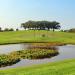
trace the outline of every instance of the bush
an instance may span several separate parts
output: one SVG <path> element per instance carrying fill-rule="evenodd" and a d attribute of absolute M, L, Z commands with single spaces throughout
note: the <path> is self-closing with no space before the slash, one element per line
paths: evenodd
<path fill-rule="evenodd" d="M 27 50 L 17 51 L 16 54 L 18 56 L 20 56 L 20 58 L 27 59 L 37 59 L 48 58 L 58 55 L 58 51 L 57 50 L 53 50 L 43 49 L 29 49 L 31 50 Z M 15 52 L 12 52 L 11 55 L 15 54 Z"/>
<path fill-rule="evenodd" d="M 14 31 L 14 29 L 12 28 L 8 29 L 10 28 L 5 28 L 4 31 Z"/>
<path fill-rule="evenodd" d="M 42 37 L 45 37 L 47 35 L 43 34 L 42 33 Z"/>
<path fill-rule="evenodd" d="M 8 55 L 0 55 L 0 67 L 8 66 L 16 63 L 20 61 L 21 60 L 17 57 L 14 57 L 13 55 L 13 57 Z"/>
<path fill-rule="evenodd" d="M 14 29 L 12 28 L 10 28 L 9 31 L 14 31 Z"/>
<path fill-rule="evenodd" d="M 75 28 L 71 29 L 70 28 L 69 32 L 75 32 Z"/>

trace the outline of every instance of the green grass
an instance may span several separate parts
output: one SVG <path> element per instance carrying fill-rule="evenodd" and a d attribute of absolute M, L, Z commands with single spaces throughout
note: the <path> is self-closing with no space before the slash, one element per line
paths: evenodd
<path fill-rule="evenodd" d="M 36 30 L 37 31 L 31 30 L 27 30 L 29 31 L 23 31 L 9 32 L 0 32 L 0 44 L 4 44 L 17 43 L 31 42 L 53 42 L 64 43 L 75 44 L 75 33 L 63 32 L 55 32 L 43 30 L 38 30 L 40 31 Z M 42 37 L 43 33 L 45 36 L 46 37 Z"/>
<path fill-rule="evenodd" d="M 33 42 L 49 42 L 60 43 L 71 44 L 75 44 L 75 33 L 60 32 L 55 32 L 42 30 L 38 31 L 38 30 L 34 32 L 33 30 L 28 30 L 30 31 L 23 31 L 9 32 L 0 32 L 0 44 L 8 44 L 17 43 L 21 43 L 30 42 L 28 43 Z M 70 59 L 72 60 L 65 60 L 61 62 L 45 63 L 47 64 L 34 65 L 30 67 L 22 67 L 11 69 L 4 70 L 0 70 L 0 75 L 75 75 L 75 59 Z M 46 36 L 42 37 L 43 33 L 44 35 Z"/>
<path fill-rule="evenodd" d="M 75 75 L 75 59 L 70 59 L 72 60 L 66 60 L 61 62 L 49 63 L 40 65 L 36 65 L 29 67 L 21 67 L 13 69 L 4 70 L 0 70 L 0 75 Z"/>

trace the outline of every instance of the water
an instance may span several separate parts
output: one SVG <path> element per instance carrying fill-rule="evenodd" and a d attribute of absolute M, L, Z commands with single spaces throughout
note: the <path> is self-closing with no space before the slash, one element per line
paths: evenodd
<path fill-rule="evenodd" d="M 36 64 L 39 64 L 51 62 L 60 61 L 66 59 L 68 59 L 75 58 L 75 45 L 67 45 L 63 46 L 58 46 L 59 51 L 58 49 L 59 53 L 59 55 L 51 58 L 45 59 L 33 60 L 23 59 L 19 62 L 18 63 L 11 66 L 9 66 L 1 68 L 0 69 L 14 68 L 18 67 L 27 66 L 28 66 Z M 0 53 L 2 54 L 6 54 L 11 52 L 14 51 L 20 50 L 27 49 L 27 46 L 28 48 L 29 44 L 13 44 L 11 45 L 1 45 L 0 48 Z"/>
<path fill-rule="evenodd" d="M 0 54 L 7 54 L 13 51 L 15 51 L 27 49 L 27 47 L 30 45 L 28 44 L 12 44 L 8 45 L 0 45 Z"/>

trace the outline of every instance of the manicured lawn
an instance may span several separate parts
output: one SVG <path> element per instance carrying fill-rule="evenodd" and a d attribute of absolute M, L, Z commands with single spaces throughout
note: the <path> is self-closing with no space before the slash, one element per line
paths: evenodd
<path fill-rule="evenodd" d="M 75 75 L 75 59 L 70 59 L 72 60 L 67 60 L 59 62 L 51 63 L 44 64 L 40 65 L 36 65 L 29 67 L 21 67 L 13 69 L 4 70 L 0 70 L 0 75 Z"/>
<path fill-rule="evenodd" d="M 9 32 L 0 32 L 0 44 L 4 44 L 17 43 L 30 42 L 52 42 L 65 43 L 70 43 L 75 44 L 75 33 L 61 32 L 55 32 L 43 30 L 38 30 L 40 31 L 36 30 L 37 31 L 31 30 L 27 30 L 29 31 L 23 31 Z M 44 34 L 46 36 L 41 36 Z"/>
<path fill-rule="evenodd" d="M 30 42 L 28 43 L 33 42 L 51 42 L 52 45 L 52 41 L 54 43 L 60 43 L 71 44 L 75 44 L 75 33 L 61 32 L 55 32 L 43 30 L 38 30 L 40 31 L 36 30 L 37 31 L 31 30 L 27 30 L 29 31 L 23 31 L 9 32 L 0 32 L 0 44 L 8 44 L 17 43 L 21 43 Z M 75 59 L 70 59 L 72 60 L 65 60 L 60 62 L 56 62 L 43 64 L 37 65 L 33 65 L 30 67 L 20 67 L 12 69 L 0 70 L 0 75 L 75 75 Z"/>

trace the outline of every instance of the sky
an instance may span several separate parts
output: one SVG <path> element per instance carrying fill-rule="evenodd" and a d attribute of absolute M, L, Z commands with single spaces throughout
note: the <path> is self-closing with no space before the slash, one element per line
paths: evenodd
<path fill-rule="evenodd" d="M 40 20 L 55 21 L 59 22 L 62 28 L 60 29 L 66 29 L 75 28 L 75 0 L 0 0 L 0 27 L 5 28 L 16 28 L 14 29 L 18 28 L 22 28 L 20 27 L 21 25 L 21 23 L 23 23 L 29 20 L 36 20 L 34 21 Z"/>

